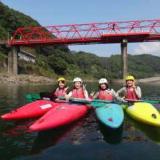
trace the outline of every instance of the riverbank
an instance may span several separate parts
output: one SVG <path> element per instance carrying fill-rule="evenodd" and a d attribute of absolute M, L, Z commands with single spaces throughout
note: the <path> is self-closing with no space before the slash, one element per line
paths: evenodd
<path fill-rule="evenodd" d="M 150 84 L 148 83 L 156 84 L 154 85 L 160 84 L 160 77 L 148 77 L 150 78 L 137 79 L 136 82 L 139 83 L 145 83 L 148 84 L 146 83 Z M 120 79 L 115 79 L 117 80 L 113 80 L 113 83 L 120 83 L 120 84 L 124 83 L 124 80 Z"/>
<path fill-rule="evenodd" d="M 149 78 L 139 79 L 138 82 L 143 83 L 153 83 L 160 84 L 160 77 L 151 77 Z"/>
<path fill-rule="evenodd" d="M 50 84 L 55 83 L 56 79 L 46 77 L 42 76 L 32 75 L 27 75 L 23 74 L 15 76 L 3 74 L 0 74 L 0 83 L 11 84 L 25 84 L 29 83 L 36 84 Z M 151 78 L 138 79 L 137 82 L 140 83 L 149 83 L 160 84 L 160 77 L 149 77 Z M 124 81 L 121 79 L 115 79 L 117 80 L 112 80 L 113 83 L 118 83 L 122 84 Z M 89 81 L 91 80 L 85 80 L 88 82 L 94 82 L 93 80 Z M 97 83 L 97 80 L 96 81 Z"/>
<path fill-rule="evenodd" d="M 54 79 L 42 76 L 32 75 L 22 75 L 24 74 L 15 76 L 10 75 L 2 74 L 0 76 L 0 83 L 11 84 L 25 84 L 29 83 L 38 84 L 51 84 L 55 82 L 55 80 Z"/>

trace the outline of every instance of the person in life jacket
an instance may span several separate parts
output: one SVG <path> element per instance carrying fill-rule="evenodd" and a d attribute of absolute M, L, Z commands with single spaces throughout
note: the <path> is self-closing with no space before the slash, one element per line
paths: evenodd
<path fill-rule="evenodd" d="M 60 78 L 59 77 L 57 81 L 58 87 L 52 92 L 51 97 L 51 99 L 57 102 L 61 102 L 64 100 L 59 100 L 59 98 L 57 97 L 64 96 L 67 94 L 68 87 L 66 86 L 66 82 L 65 78 L 61 77 Z"/>
<path fill-rule="evenodd" d="M 88 98 L 88 93 L 84 85 L 83 86 L 83 82 L 81 78 L 77 77 L 73 79 L 73 84 L 74 82 L 73 87 L 73 88 L 69 93 L 69 94 L 65 96 L 67 100 L 68 99 L 71 97 L 76 98 L 83 98 L 88 99 L 89 97 Z"/>
<path fill-rule="evenodd" d="M 97 97 L 97 99 L 106 100 L 112 101 L 116 99 L 117 96 L 115 91 L 113 89 L 109 89 L 108 82 L 106 78 L 101 78 L 98 83 L 99 83 L 99 91 L 98 92 L 94 94 L 95 93 L 91 93 L 91 97 L 92 95 L 95 100 Z"/>
<path fill-rule="evenodd" d="M 126 85 L 122 88 L 117 91 L 117 92 L 118 97 L 121 93 L 123 96 L 122 98 L 125 100 L 126 99 L 134 100 L 138 100 L 141 99 L 142 93 L 141 94 L 141 89 L 140 87 L 135 85 L 135 78 L 131 75 L 127 76 L 125 79 Z"/>

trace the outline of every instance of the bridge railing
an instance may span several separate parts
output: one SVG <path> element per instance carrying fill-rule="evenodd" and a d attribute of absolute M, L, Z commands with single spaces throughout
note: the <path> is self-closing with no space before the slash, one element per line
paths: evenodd
<path fill-rule="evenodd" d="M 80 43 L 101 42 L 105 42 L 104 38 L 118 36 L 122 38 L 125 36 L 125 38 L 129 38 L 129 36 L 137 36 L 135 40 L 132 41 L 138 41 L 138 37 L 139 35 L 143 35 L 145 40 L 156 40 L 160 38 L 160 19 L 155 19 L 157 20 L 143 20 L 127 21 L 111 22 L 97 23 L 79 24 L 59 25 L 43 27 L 21 27 L 16 30 L 12 38 L 9 42 L 10 45 L 27 45 L 31 44 L 48 43 L 67 43 L 65 44 L 74 43 Z M 111 40 L 111 43 L 114 43 L 114 40 Z"/>

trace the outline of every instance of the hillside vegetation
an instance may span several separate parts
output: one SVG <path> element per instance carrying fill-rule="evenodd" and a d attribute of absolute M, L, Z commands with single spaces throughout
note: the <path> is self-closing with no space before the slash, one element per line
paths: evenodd
<path fill-rule="evenodd" d="M 108 77 L 109 79 L 116 78 L 122 78 L 121 63 L 121 55 L 113 55 L 110 57 L 99 57 L 91 53 L 82 52 L 74 52 L 69 50 L 67 46 L 63 45 L 45 46 L 37 46 L 33 48 L 26 48 L 28 47 L 22 48 L 31 53 L 36 55 L 36 64 L 28 63 L 23 61 L 19 61 L 19 74 L 33 74 L 46 76 L 51 77 L 56 77 L 61 75 L 65 76 L 69 78 L 73 78 L 74 76 L 78 76 L 82 77 L 86 79 L 97 79 L 101 77 Z M 39 26 L 38 22 L 30 17 L 12 9 L 8 7 L 1 2 L 0 3 L 0 40 L 7 40 L 9 36 L 11 36 L 16 29 L 21 26 Z M 142 78 L 160 75 L 160 57 L 155 56 L 151 55 L 141 54 L 143 55 L 129 55 L 128 61 L 129 69 L 129 73 L 133 74 L 138 78 Z M 4 46 L 0 46 L 0 72 L 7 72 L 7 59 L 8 49 Z"/>

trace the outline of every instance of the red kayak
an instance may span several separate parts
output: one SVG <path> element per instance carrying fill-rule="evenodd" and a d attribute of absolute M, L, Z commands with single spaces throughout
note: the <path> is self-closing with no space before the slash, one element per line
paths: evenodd
<path fill-rule="evenodd" d="M 22 119 L 33 118 L 41 116 L 47 112 L 52 108 L 60 104 L 58 103 L 56 103 L 51 101 L 45 100 L 39 100 L 32 102 L 12 111 L 1 116 L 2 119 L 7 120 L 18 120 Z"/>
<path fill-rule="evenodd" d="M 86 114 L 88 110 L 88 106 L 79 104 L 75 104 L 65 103 L 64 104 L 60 104 L 60 105 L 55 107 L 49 111 L 42 117 L 38 120 L 32 125 L 28 128 L 32 131 L 40 131 L 49 129 L 54 128 L 60 127 L 61 126 L 66 125 L 81 118 L 82 117 Z"/>

